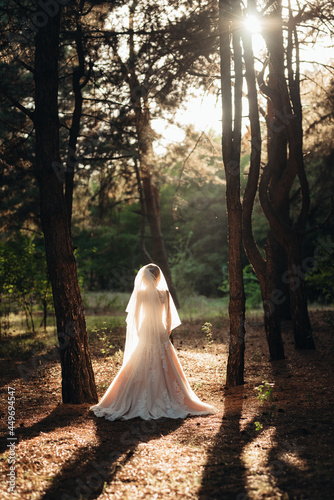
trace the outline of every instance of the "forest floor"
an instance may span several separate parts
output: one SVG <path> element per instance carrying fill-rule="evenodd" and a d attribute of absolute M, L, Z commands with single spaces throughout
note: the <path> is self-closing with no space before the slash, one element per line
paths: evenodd
<path fill-rule="evenodd" d="M 334 400 L 333 383 L 334 349 L 334 311 L 315 311 L 311 315 L 316 345 L 316 351 L 295 351 L 290 323 L 282 324 L 286 360 L 269 362 L 262 317 L 251 316 L 246 323 L 245 385 L 234 389 L 224 389 L 228 349 L 228 322 L 226 318 L 212 320 L 212 339 L 202 331 L 203 321 L 184 322 L 176 331 L 174 341 L 181 363 L 192 387 L 201 399 L 214 405 L 218 411 L 215 415 L 173 420 L 143 421 L 139 419 L 111 422 L 94 416 L 87 405 L 61 405 L 61 377 L 59 361 L 46 353 L 24 361 L 1 359 L 1 390 L 2 394 L 1 423 L 2 434 L 0 495 L 2 499 L 46 499 L 69 500 L 84 498 L 93 499 L 228 499 L 241 500 L 280 499 L 317 500 L 334 498 Z M 121 365 L 121 349 L 124 341 L 124 326 L 111 330 L 105 329 L 91 336 L 91 351 L 99 398 L 103 394 Z M 16 489 L 12 494 L 7 491 L 8 458 L 7 399 L 8 388 L 15 389 Z M 268 397 L 261 403 L 258 386 L 268 381 Z"/>

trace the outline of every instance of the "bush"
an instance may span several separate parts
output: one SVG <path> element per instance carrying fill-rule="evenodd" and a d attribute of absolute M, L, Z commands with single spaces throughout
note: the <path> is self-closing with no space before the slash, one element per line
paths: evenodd
<path fill-rule="evenodd" d="M 243 274 L 244 288 L 246 299 L 246 306 L 250 309 L 262 308 L 262 300 L 260 286 L 257 278 L 251 266 L 252 265 L 247 264 L 243 269 Z M 224 265 L 222 269 L 223 275 L 223 282 L 219 288 L 225 295 L 229 294 L 228 266 Z"/>
<path fill-rule="evenodd" d="M 324 299 L 328 303 L 334 303 L 334 264 L 332 255 L 328 253 L 321 256 L 321 260 L 319 262 L 315 262 L 315 265 L 313 270 L 306 274 L 306 282 L 309 294 L 313 296 L 314 299 L 317 294 L 317 300 Z"/>
<path fill-rule="evenodd" d="M 41 243 L 18 232 L 18 234 L 7 240 L 0 242 L 0 285 L 1 307 L 16 306 L 25 312 L 28 329 L 35 330 L 33 318 L 33 309 L 36 304 L 44 309 L 45 302 L 49 307 L 52 302 L 51 289 L 48 278 L 46 262 L 44 250 L 37 246 Z M 5 311 L 0 311 L 1 316 Z"/>

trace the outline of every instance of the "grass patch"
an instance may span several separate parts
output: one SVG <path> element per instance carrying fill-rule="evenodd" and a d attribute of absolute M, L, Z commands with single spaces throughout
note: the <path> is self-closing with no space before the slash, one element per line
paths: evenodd
<path fill-rule="evenodd" d="M 126 316 L 124 312 L 124 316 L 106 316 L 102 315 L 94 316 L 86 316 L 86 323 L 88 332 L 90 333 L 95 330 L 100 330 L 105 328 L 110 329 L 117 328 L 125 325 Z"/>
<path fill-rule="evenodd" d="M 106 339 L 116 350 L 123 347 L 126 324 L 126 308 L 130 294 L 106 291 L 99 292 L 84 292 L 83 296 L 85 303 L 87 330 L 89 334 L 89 339 L 101 350 L 108 348 L 101 345 L 105 343 L 97 337 L 97 331 L 100 336 L 106 334 Z M 56 322 L 55 317 L 50 315 L 47 320 L 47 329 L 45 333 L 40 326 L 42 315 L 35 312 L 34 317 L 36 329 L 35 335 L 28 331 L 24 314 L 20 312 L 10 314 L 8 318 L 10 326 L 7 333 L 3 334 L 0 344 L 0 357 L 4 358 L 25 360 L 30 358 L 36 353 L 52 347 L 58 344 L 56 333 Z M 175 338 L 182 338 L 187 332 L 187 323 L 199 322 L 212 324 L 214 329 L 221 328 L 228 320 L 228 296 L 221 298 L 210 298 L 198 295 L 180 297 L 181 301 L 181 307 L 179 313 L 182 323 L 186 323 L 184 327 L 180 327 L 174 334 Z M 257 316 L 262 313 L 262 309 L 247 308 L 247 317 Z M 319 304 L 312 304 L 312 310 L 319 309 Z M 261 355 L 255 352 L 254 356 L 258 359 Z"/>
<path fill-rule="evenodd" d="M 117 293 L 106 291 L 98 292 L 85 292 L 83 295 L 85 308 L 87 312 L 87 326 L 90 331 L 93 327 L 106 326 L 110 328 L 123 325 L 126 317 L 125 310 L 131 294 L 123 293 Z M 208 321 L 219 317 L 228 315 L 228 297 L 220 298 L 210 298 L 200 295 L 192 295 L 180 297 L 181 303 L 179 314 L 182 321 L 191 321 L 204 318 Z M 106 321 L 106 325 L 101 324 Z"/>
<path fill-rule="evenodd" d="M 39 332 L 34 335 L 30 334 L 32 333 L 17 334 L 13 336 L 7 336 L 1 340 L 0 347 L 0 358 L 4 358 L 16 360 L 28 360 L 34 355 L 59 344 L 53 328 L 49 328 L 46 332 Z"/>
<path fill-rule="evenodd" d="M 6 338 L 7 336 L 11 336 L 24 335 L 28 333 L 32 335 L 32 331 L 28 329 L 25 314 L 20 311 L 16 311 L 10 313 L 6 318 L 6 327 L 2 329 L 2 338 Z M 41 325 L 42 318 L 42 314 L 39 310 L 33 313 L 33 318 L 36 332 L 44 331 Z M 54 315 L 50 313 L 50 314 L 47 318 L 47 332 L 55 332 L 56 326 L 56 319 Z"/>
<path fill-rule="evenodd" d="M 200 295 L 198 296 L 192 296 L 181 298 L 181 307 L 179 313 L 181 320 L 186 321 L 192 321 L 205 318 L 206 322 L 215 318 L 223 316 L 227 316 L 228 312 L 228 297 L 220 298 L 210 298 Z"/>
<path fill-rule="evenodd" d="M 88 311 L 92 311 L 94 314 L 98 314 L 102 311 L 108 311 L 113 312 L 117 311 L 124 312 L 130 297 L 130 293 L 125 293 L 105 291 L 99 291 L 97 292 L 83 292 L 82 295 L 85 309 Z"/>

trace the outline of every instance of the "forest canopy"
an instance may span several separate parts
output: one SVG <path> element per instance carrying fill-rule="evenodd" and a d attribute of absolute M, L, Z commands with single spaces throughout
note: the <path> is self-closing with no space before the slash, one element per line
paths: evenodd
<path fill-rule="evenodd" d="M 1 109 L 0 113 L 1 161 L 1 237 L 2 255 L 7 255 L 9 240 L 15 247 L 29 239 L 32 245 L 43 248 L 34 160 L 35 127 L 31 119 L 34 112 L 34 36 L 45 19 L 55 14 L 58 5 L 63 4 L 62 23 L 60 29 L 58 87 L 60 157 L 54 166 L 58 179 L 65 179 L 67 205 L 72 227 L 71 232 L 81 283 L 84 289 L 130 291 L 133 282 L 129 278 L 146 260 L 161 251 L 156 249 L 152 235 L 154 220 L 145 204 L 146 178 L 159 196 L 155 201 L 163 240 L 174 284 L 180 294 L 202 294 L 208 296 L 221 296 L 228 293 L 227 278 L 227 225 L 225 195 L 225 177 L 220 146 L 219 124 L 212 122 L 211 128 L 184 122 L 181 110 L 198 106 L 202 98 L 220 108 L 218 21 L 217 6 L 210 2 L 68 2 L 41 2 L 37 10 L 27 2 L 1 2 Z M 317 235 L 312 229 L 320 225 L 328 213 L 333 187 L 333 82 L 330 60 L 319 63 L 301 63 L 300 88 L 303 108 L 304 158 L 310 193 L 310 214 L 307 224 L 310 231 L 303 241 L 304 255 L 313 256 Z M 311 47 L 328 43 L 330 35 L 330 6 L 316 2 L 292 7 L 303 57 Z M 329 254 L 321 269 L 307 275 L 308 296 L 311 300 L 332 301 L 332 258 Z M 270 7 L 260 2 L 255 13 L 242 13 L 245 27 L 265 40 L 264 22 L 271 16 Z M 241 191 L 245 189 L 249 169 L 250 147 L 250 127 L 244 115 L 242 128 L 241 163 Z M 269 225 L 256 197 L 253 216 L 254 239 L 263 248 Z M 290 214 L 297 213 L 300 201 L 300 189 L 297 180 L 290 193 Z M 258 45 L 257 66 L 260 73 L 269 50 L 263 42 Z M 266 95 L 259 93 L 264 146 L 267 140 L 265 131 Z M 319 232 L 325 237 L 333 232 L 331 220 Z M 242 263 L 246 273 L 251 272 L 247 258 L 243 253 Z M 283 24 L 288 22 L 288 6 L 283 6 Z M 166 137 L 174 130 L 173 139 L 167 142 Z M 243 106 L 247 109 L 245 86 Z M 139 164 L 144 155 L 146 164 Z"/>
<path fill-rule="evenodd" d="M 5 492 L 13 498 L 234 498 L 332 498 L 333 471 L 334 239 L 334 75 L 333 66 L 334 0 L 34 0 L 0 0 L 0 355 L 5 403 L 2 408 L 3 431 L 8 433 L 1 455 Z"/>

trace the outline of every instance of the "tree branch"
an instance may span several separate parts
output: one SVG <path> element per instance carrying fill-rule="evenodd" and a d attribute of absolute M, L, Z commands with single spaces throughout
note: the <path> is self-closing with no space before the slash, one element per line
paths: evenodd
<path fill-rule="evenodd" d="M 29 110 L 15 99 L 11 96 L 6 93 L 4 93 L 5 97 L 16 107 L 33 121 L 34 121 L 34 112 Z"/>
<path fill-rule="evenodd" d="M 252 226 L 252 216 L 255 198 L 257 191 L 260 172 L 261 156 L 261 133 L 259 117 L 259 105 L 257 96 L 256 79 L 254 64 L 254 59 L 251 36 L 247 33 L 243 32 L 244 59 L 246 71 L 246 79 L 248 91 L 249 112 L 249 116 L 251 132 L 251 148 L 250 167 L 246 186 L 243 197 L 242 211 L 243 225 L 242 225 L 244 245 L 247 256 L 257 276 L 264 280 L 265 278 L 265 261 L 255 241 Z"/>

